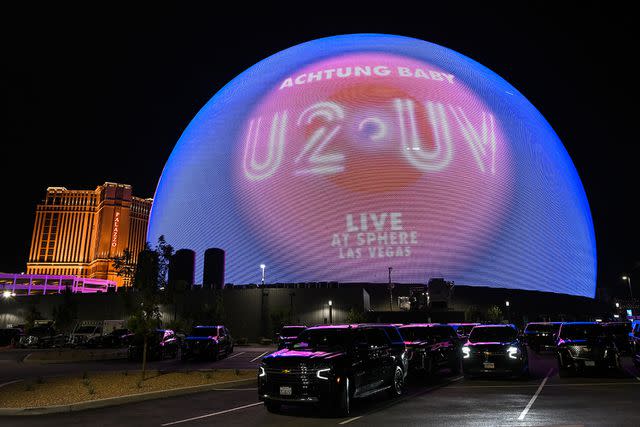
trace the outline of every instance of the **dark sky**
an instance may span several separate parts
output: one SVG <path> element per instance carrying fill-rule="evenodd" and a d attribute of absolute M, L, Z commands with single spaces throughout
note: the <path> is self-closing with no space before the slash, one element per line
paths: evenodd
<path fill-rule="evenodd" d="M 195 9 L 103 10 L 42 10 L 4 11 L 1 24 L 0 92 L 3 106 L 0 147 L 3 180 L 2 207 L 3 242 L 0 246 L 0 272 L 21 272 L 26 268 L 35 208 L 49 186 L 65 186 L 71 189 L 91 189 L 107 180 L 132 184 L 136 196 L 152 197 L 161 170 L 180 134 L 200 108 L 228 81 L 261 59 L 293 45 L 316 38 L 346 33 L 377 32 L 410 36 L 443 45 L 476 60 L 505 78 L 531 101 L 555 129 L 572 158 L 585 187 L 595 223 L 599 265 L 598 284 L 618 289 L 621 296 L 627 295 L 620 274 L 640 265 L 640 233 L 637 221 L 638 143 L 632 88 L 636 88 L 637 25 L 630 10 L 583 2 L 559 10 L 550 3 L 546 6 L 464 6 L 457 2 L 452 8 L 429 6 L 393 14 L 382 8 L 378 14 L 348 14 L 332 10 L 308 10 L 298 16 L 284 15 L 280 6 L 270 14 L 246 15 L 248 7 L 235 11 Z M 640 267 L 635 272 L 640 283 Z"/>

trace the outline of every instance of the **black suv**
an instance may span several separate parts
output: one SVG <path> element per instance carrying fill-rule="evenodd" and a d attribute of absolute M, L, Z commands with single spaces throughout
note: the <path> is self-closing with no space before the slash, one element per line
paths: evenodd
<path fill-rule="evenodd" d="M 632 354 L 631 322 L 625 321 L 619 321 L 615 322 L 609 322 L 602 324 L 606 330 L 606 335 L 612 338 L 620 354 L 623 355 Z"/>
<path fill-rule="evenodd" d="M 491 375 L 495 374 L 525 376 L 529 374 L 528 355 L 526 346 L 516 327 L 512 325 L 480 325 L 473 328 L 467 341 L 461 349 L 464 374 L 467 378 L 478 375 Z"/>
<path fill-rule="evenodd" d="M 559 332 L 556 350 L 560 376 L 565 376 L 582 372 L 587 369 L 606 368 L 620 368 L 619 353 L 613 338 L 602 324 L 591 322 L 568 322 L 562 324 Z"/>
<path fill-rule="evenodd" d="M 186 360 L 190 358 L 206 358 L 216 360 L 222 355 L 226 356 L 232 353 L 234 345 L 233 340 L 229 332 L 225 326 L 219 325 L 217 326 L 195 326 L 187 337 L 184 338 L 182 347 L 181 360 Z"/>
<path fill-rule="evenodd" d="M 295 341 L 286 348 L 264 357 L 258 372 L 258 395 L 269 411 L 277 411 L 282 404 L 316 404 L 340 416 L 349 415 L 351 399 L 365 397 L 381 391 L 388 391 L 393 397 L 402 394 L 408 365 L 405 346 L 396 327 L 388 325 L 332 325 L 312 327 L 302 332 Z"/>
<path fill-rule="evenodd" d="M 524 331 L 525 340 L 531 349 L 537 353 L 543 350 L 551 349 L 551 350 L 555 349 L 557 336 L 558 331 L 562 322 L 532 322 L 527 324 Z"/>
<path fill-rule="evenodd" d="M 278 350 L 285 348 L 295 340 L 299 334 L 307 328 L 306 326 L 298 325 L 295 326 L 291 325 L 287 325 L 282 327 L 277 337 Z"/>
<path fill-rule="evenodd" d="M 427 376 L 432 376 L 439 369 L 443 367 L 451 369 L 452 373 L 459 373 L 461 360 L 460 347 L 458 336 L 452 326 L 440 324 L 407 324 L 399 327 L 402 336 L 407 349 L 410 374 L 415 374 Z"/>

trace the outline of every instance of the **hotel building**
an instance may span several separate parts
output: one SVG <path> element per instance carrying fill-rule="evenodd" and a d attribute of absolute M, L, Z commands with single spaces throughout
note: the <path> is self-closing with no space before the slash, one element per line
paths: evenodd
<path fill-rule="evenodd" d="M 137 262 L 137 256 L 144 248 L 148 222 L 152 199 L 144 199 L 133 196 L 131 185 L 106 182 L 93 190 L 69 190 L 64 187 L 49 187 L 44 200 L 37 207 L 27 270 L 27 274 L 62 275 L 71 275 L 96 279 L 115 280 L 118 286 L 127 285 L 122 277 L 118 277 L 113 267 L 112 258 L 120 256 L 127 247 L 134 257 L 133 262 Z"/>

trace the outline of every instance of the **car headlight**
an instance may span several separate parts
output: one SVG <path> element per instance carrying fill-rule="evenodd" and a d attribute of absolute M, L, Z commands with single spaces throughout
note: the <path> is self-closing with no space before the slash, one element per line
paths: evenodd
<path fill-rule="evenodd" d="M 511 346 L 511 347 L 508 348 L 507 351 L 509 358 L 516 359 L 518 358 L 517 354 L 519 353 L 519 349 L 516 347 Z"/>
<path fill-rule="evenodd" d="M 463 346 L 461 349 L 463 354 L 463 358 L 469 358 L 471 352 L 470 347 L 466 346 Z"/>
<path fill-rule="evenodd" d="M 317 375 L 316 373 L 317 378 L 325 380 L 329 380 L 329 378 L 327 375 L 330 371 L 332 369 L 328 368 L 325 368 L 317 370 Z"/>
<path fill-rule="evenodd" d="M 266 376 L 266 372 L 264 368 L 265 367 L 260 366 L 259 368 L 258 375 L 260 377 L 264 377 Z"/>

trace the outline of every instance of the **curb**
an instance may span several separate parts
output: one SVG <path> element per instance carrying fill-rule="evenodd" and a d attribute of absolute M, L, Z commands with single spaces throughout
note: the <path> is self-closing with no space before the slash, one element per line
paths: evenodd
<path fill-rule="evenodd" d="M 93 361 L 116 360 L 124 359 L 128 356 L 126 351 L 121 351 L 116 351 L 100 353 L 88 353 L 87 356 L 92 355 L 92 357 L 81 357 L 73 359 L 32 359 L 31 356 L 35 353 L 30 353 L 23 358 L 22 362 L 26 363 L 35 364 L 45 364 L 68 363 L 82 362 Z"/>
<path fill-rule="evenodd" d="M 65 413 L 112 406 L 163 398 L 171 397 L 215 390 L 216 389 L 231 389 L 234 385 L 255 384 L 257 380 L 254 378 L 230 381 L 219 383 L 194 386 L 145 393 L 141 393 L 76 403 L 72 404 L 41 407 L 19 408 L 0 408 L 0 416 L 19 416 L 40 415 L 58 413 Z"/>

